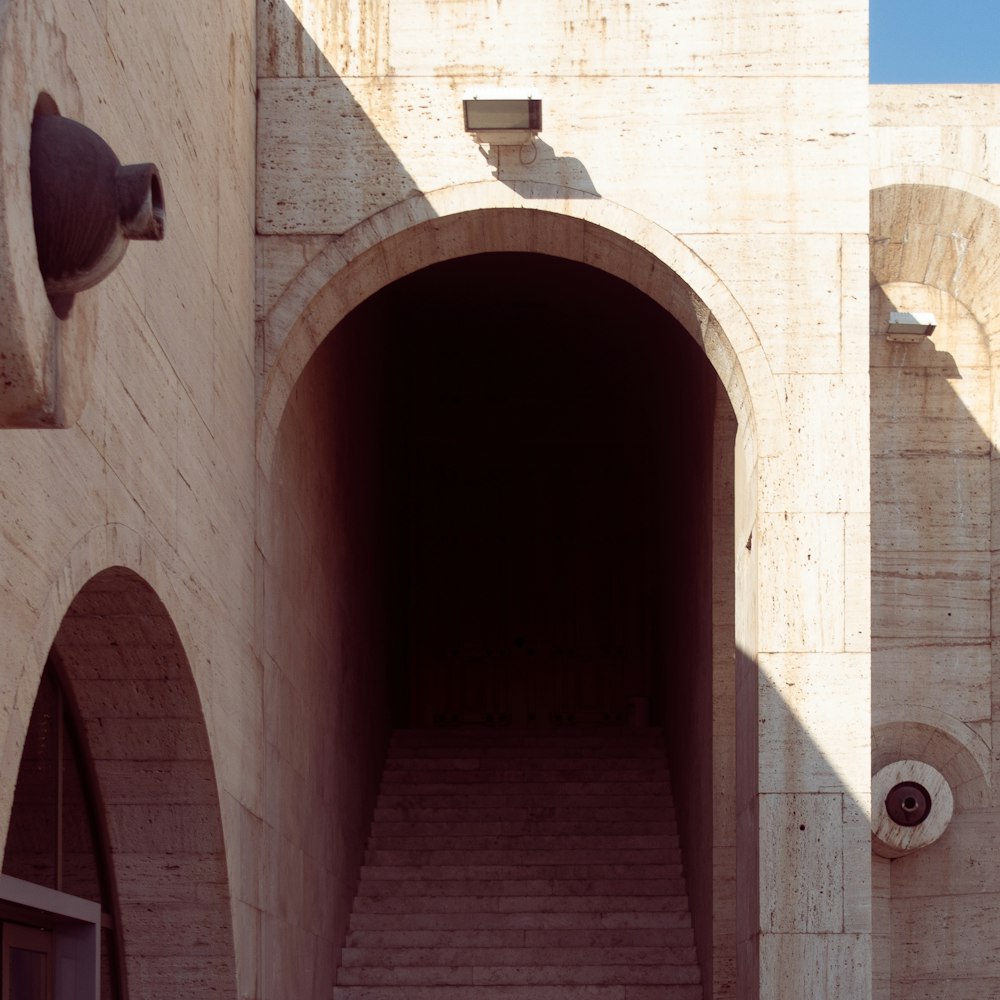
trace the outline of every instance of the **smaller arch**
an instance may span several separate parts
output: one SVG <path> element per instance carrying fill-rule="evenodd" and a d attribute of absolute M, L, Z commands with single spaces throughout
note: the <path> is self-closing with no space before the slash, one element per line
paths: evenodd
<path fill-rule="evenodd" d="M 178 608 L 167 571 L 154 550 L 142 536 L 127 526 L 119 523 L 109 523 L 92 529 L 82 536 L 66 555 L 61 565 L 53 573 L 50 586 L 37 612 L 34 626 L 29 637 L 11 651 L 11 663 L 21 664 L 21 671 L 14 681 L 13 696 L 9 703 L 10 717 L 7 739 L 0 748 L 0 836 L 5 833 L 5 824 L 23 742 L 42 672 L 58 630 L 73 600 L 92 577 L 112 566 L 126 567 L 132 570 L 154 590 L 168 609 Z"/>
<path fill-rule="evenodd" d="M 72 549 L 51 586 L 25 651 L 1 771 L 5 824 L 26 730 L 45 661 L 51 656 L 59 665 L 63 689 L 74 713 L 85 755 L 90 758 L 99 815 L 111 856 L 111 882 L 117 905 L 128 995 L 164 999 L 210 991 L 214 997 L 236 997 L 236 985 L 228 873 L 214 761 L 197 683 L 169 604 L 177 606 L 166 571 L 144 538 L 125 526 L 112 524 L 92 530 Z"/>
<path fill-rule="evenodd" d="M 893 167 L 874 172 L 871 199 L 871 287 L 907 282 L 932 286 L 946 292 L 967 307 L 991 337 L 1000 325 L 995 290 L 1000 279 L 1000 265 L 994 250 L 1000 234 L 1000 198 L 995 187 L 979 178 L 958 171 L 932 167 Z"/>
<path fill-rule="evenodd" d="M 97 573 L 74 598 L 55 637 L 53 649 L 93 767 L 111 858 L 127 980 L 132 995 L 168 998 L 210 987 L 217 996 L 235 995 L 227 867 L 213 761 L 197 689 L 184 649 L 168 612 L 152 588 L 130 568 L 113 567 Z"/>

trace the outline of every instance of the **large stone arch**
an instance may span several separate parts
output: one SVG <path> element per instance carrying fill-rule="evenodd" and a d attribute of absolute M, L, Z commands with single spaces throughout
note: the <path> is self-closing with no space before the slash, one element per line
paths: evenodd
<path fill-rule="evenodd" d="M 885 168 L 873 173 L 871 199 L 871 287 L 901 282 L 925 284 L 945 292 L 962 302 L 984 327 L 991 340 L 1000 328 L 996 291 L 1000 268 L 995 249 L 1000 230 L 1000 199 L 996 187 L 978 177 L 940 167 L 916 166 Z"/>
<path fill-rule="evenodd" d="M 592 265 L 627 281 L 671 313 L 704 350 L 726 390 L 740 424 L 751 468 L 757 456 L 778 451 L 783 430 L 779 397 L 763 347 L 745 312 L 712 269 L 677 237 L 633 211 L 609 201 L 572 199 L 563 189 L 543 184 L 501 185 L 485 182 L 440 190 L 396 204 L 329 242 L 293 279 L 270 310 L 264 322 L 257 442 L 259 459 L 266 474 L 270 467 L 276 433 L 289 394 L 319 343 L 356 305 L 393 281 L 430 264 L 470 254 L 497 251 L 536 252 Z"/>
<path fill-rule="evenodd" d="M 226 856 L 213 756 L 196 681 L 170 607 L 174 603 L 165 571 L 145 541 L 121 525 L 92 530 L 72 551 L 53 584 L 37 621 L 15 700 L 15 716 L 3 754 L 3 793 L 6 801 L 12 794 L 25 733 L 44 664 L 50 656 L 56 662 L 93 773 L 99 816 L 110 854 L 111 876 L 129 996 L 170 997 L 208 993 L 222 997 L 237 995 Z"/>
<path fill-rule="evenodd" d="M 741 754 L 728 775 L 736 787 L 722 796 L 732 809 L 735 846 L 727 842 L 717 870 L 718 907 L 732 907 L 737 854 L 741 871 L 739 917 L 733 914 L 745 958 L 756 948 L 758 900 L 758 797 L 761 786 L 757 754 L 757 670 L 759 594 L 766 585 L 757 579 L 760 552 L 776 551 L 788 523 L 772 519 L 755 535 L 759 506 L 758 470 L 773 456 L 781 456 L 786 435 L 781 399 L 763 347 L 746 313 L 716 273 L 679 238 L 629 209 L 605 200 L 579 200 L 552 186 L 524 184 L 512 187 L 490 182 L 438 191 L 397 204 L 338 237 L 310 237 L 305 245 L 290 244 L 291 255 L 308 246 L 314 254 L 266 309 L 261 324 L 257 444 L 262 496 L 272 498 L 261 504 L 258 541 L 264 579 L 287 524 L 298 523 L 298 510 L 283 519 L 272 492 L 294 478 L 282 466 L 282 455 L 295 450 L 284 415 L 293 413 L 309 362 L 332 330 L 363 302 L 398 279 L 435 263 L 487 252 L 525 252 L 553 256 L 595 267 L 632 285 L 670 313 L 703 350 L 731 404 L 736 423 L 735 440 L 727 438 L 728 453 L 718 461 L 730 463 L 730 486 L 736 506 L 719 530 L 720 546 L 738 538 L 725 572 L 736 618 L 727 620 L 728 638 L 719 644 L 731 650 L 729 665 L 719 665 L 719 676 L 728 672 L 726 702 L 735 712 Z M 304 630 L 299 627 L 284 653 L 275 654 L 300 666 Z M 749 994 L 760 970 L 748 957 L 738 976 Z M 298 585 L 295 579 L 263 585 L 265 593 L 280 595 Z M 285 596 L 269 598 L 277 605 Z"/>

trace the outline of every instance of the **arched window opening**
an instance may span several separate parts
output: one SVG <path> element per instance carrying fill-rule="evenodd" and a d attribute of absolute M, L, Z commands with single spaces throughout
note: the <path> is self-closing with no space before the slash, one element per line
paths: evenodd
<path fill-rule="evenodd" d="M 2 1000 L 122 1000 L 118 946 L 106 840 L 99 822 L 93 783 L 71 709 L 60 682 L 55 662 L 46 663 L 30 720 L 19 769 L 0 879 L 0 930 L 2 934 Z"/>

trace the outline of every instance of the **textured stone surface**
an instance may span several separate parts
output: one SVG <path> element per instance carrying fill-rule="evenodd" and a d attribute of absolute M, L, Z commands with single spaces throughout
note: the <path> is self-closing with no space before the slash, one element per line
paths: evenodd
<path fill-rule="evenodd" d="M 259 806 L 259 750 L 231 734 L 254 718 L 256 668 L 248 647 L 253 617 L 253 155 L 254 133 L 253 11 L 246 5 L 219 11 L 146 4 L 126 9 L 101 2 L 11 2 L 0 11 L 0 71 L 3 81 L 0 273 L 16 285 L 17 304 L 2 293 L 2 365 L 10 360 L 9 336 L 28 338 L 27 357 L 50 411 L 76 426 L 61 431 L 0 431 L 0 605 L 4 708 L 0 713 L 1 803 L 9 803 L 23 733 L 42 666 L 73 598 L 108 566 L 126 566 L 156 591 L 160 614 L 128 604 L 143 590 L 87 588 L 85 618 L 66 622 L 65 642 L 87 641 L 73 650 L 74 678 L 86 727 L 118 857 L 117 880 L 132 989 L 153 997 L 208 990 L 232 997 L 255 989 L 243 958 L 259 950 L 255 939 L 241 938 L 234 972 L 229 877 L 248 863 L 235 819 Z M 159 163 L 169 215 L 167 242 L 134 248 L 112 277 L 80 298 L 56 337 L 35 261 L 26 170 L 31 111 L 40 92 L 49 92 L 62 110 L 102 134 L 124 160 Z M 181 898 L 165 854 L 173 851 L 176 871 L 202 881 L 200 894 Z M 235 796 L 223 850 L 218 788 Z M 156 924 L 158 912 L 174 921 L 175 930 Z M 60 384 L 46 382 L 56 363 Z M 15 397 L 4 392 L 5 417 Z"/>
<path fill-rule="evenodd" d="M 0 10 L 0 362 L 7 378 L 0 422 L 76 422 L 64 432 L 0 430 L 0 830 L 4 828 L 37 680 L 55 636 L 75 645 L 74 676 L 91 752 L 105 771 L 119 882 L 135 894 L 124 920 L 149 943 L 129 965 L 133 992 L 170 997 L 223 988 L 248 999 L 330 995 L 386 728 L 379 621 L 377 430 L 368 418 L 363 362 L 330 352 L 308 367 L 332 327 L 389 282 L 441 260 L 488 251 L 536 252 L 593 265 L 628 282 L 672 314 L 713 364 L 724 403 L 712 462 L 710 602 L 691 622 L 711 636 L 686 721 L 690 732 L 713 729 L 677 790 L 698 813 L 678 826 L 703 842 L 689 869 L 698 945 L 713 941 L 713 995 L 991 996 L 1000 978 L 988 941 L 996 922 L 993 852 L 1000 706 L 993 603 L 1000 577 L 993 501 L 999 417 L 992 371 L 997 357 L 1000 103 L 996 88 L 867 86 L 866 4 L 723 2 L 623 5 L 598 13 L 569 3 L 279 0 L 232 6 L 11 0 Z M 107 138 L 124 159 L 158 163 L 168 204 L 168 241 L 131 251 L 113 277 L 81 299 L 56 339 L 36 274 L 24 168 L 31 110 L 40 90 Z M 957 816 L 940 842 L 871 876 L 868 740 L 876 762 L 904 753 L 935 765 L 954 788 Z M 483 81 L 538 86 L 545 98 L 545 125 L 534 153 L 480 148 L 460 128 L 461 91 Z M 155 590 L 164 613 L 139 618 L 86 584 L 109 566 L 126 566 Z M 881 329 L 891 307 L 934 311 L 939 326 L 928 344 L 889 344 Z M 593 1000 L 664 998 L 657 986 L 565 987 Z M 464 914 L 414 914 L 414 934 L 463 929 Z M 569 928 L 549 913 L 530 947 L 549 948 Z M 518 987 L 471 985 L 440 996 L 513 996 Z M 164 852 L 180 849 L 196 890 L 175 877 Z M 495 911 L 496 933 L 522 932 L 515 913 Z M 229 933 L 233 959 L 201 946 Z M 153 940 L 190 951 L 185 958 L 157 953 Z M 710 897 L 716 914 L 708 930 L 697 922 Z M 378 988 L 357 986 L 344 996 L 376 998 Z M 555 997 L 550 985 L 517 996 Z"/>
<path fill-rule="evenodd" d="M 877 980 L 882 995 L 903 991 L 915 997 L 988 995 L 996 990 L 997 966 L 976 943 L 995 928 L 993 879 L 959 875 L 954 859 L 965 856 L 971 874 L 985 858 L 982 831 L 995 823 L 995 766 L 988 759 L 996 727 L 983 722 L 996 717 L 993 582 L 997 578 L 993 491 L 997 415 L 992 372 L 997 321 L 994 242 L 997 230 L 997 205 L 992 186 L 997 174 L 997 88 L 942 87 L 872 89 L 873 143 L 872 258 L 872 490 L 873 710 L 878 720 L 873 767 L 907 756 L 931 764 L 947 778 L 956 802 L 955 826 L 924 851 L 891 864 L 891 879 L 882 878 L 880 909 L 888 915 L 889 958 L 881 958 Z M 888 308 L 932 310 L 939 324 L 928 344 L 891 345 L 882 337 Z"/>

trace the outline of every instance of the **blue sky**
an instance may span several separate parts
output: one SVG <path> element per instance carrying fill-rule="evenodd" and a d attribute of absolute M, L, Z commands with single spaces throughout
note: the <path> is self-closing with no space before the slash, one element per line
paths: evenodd
<path fill-rule="evenodd" d="M 870 0 L 870 79 L 874 83 L 940 82 L 945 83 L 1000 83 L 1000 0 Z"/>

